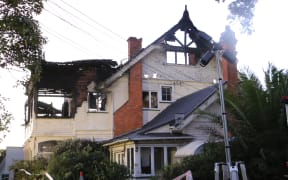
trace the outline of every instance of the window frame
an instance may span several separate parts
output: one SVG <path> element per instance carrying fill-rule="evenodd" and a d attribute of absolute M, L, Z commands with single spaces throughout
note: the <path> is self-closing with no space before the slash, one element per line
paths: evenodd
<path fill-rule="evenodd" d="M 112 161 L 118 164 L 124 165 L 125 161 L 124 163 L 125 159 L 124 160 L 125 156 L 125 152 L 123 151 L 116 151 L 112 153 Z"/>
<path fill-rule="evenodd" d="M 135 155 L 134 147 L 130 147 L 126 148 L 126 165 L 129 170 L 131 174 L 134 174 L 135 165 L 134 164 L 135 158 L 134 154 Z"/>
<path fill-rule="evenodd" d="M 144 147 L 140 147 L 140 173 L 143 175 L 151 175 L 153 174 L 152 163 L 155 163 L 153 162 L 152 161 L 152 156 L 154 156 L 154 154 L 152 152 L 152 147 L 148 146 L 142 146 Z M 149 150 L 145 152 L 145 153 L 149 153 L 145 155 L 148 159 L 149 160 L 142 161 L 144 160 L 144 156 L 143 152 L 144 154 L 144 149 Z"/>
<path fill-rule="evenodd" d="M 160 87 L 161 93 L 160 98 L 161 96 L 161 102 L 172 102 L 173 100 L 173 86 L 169 85 L 161 85 Z M 170 91 L 170 100 L 164 100 L 163 97 L 163 88 L 166 88 L 164 87 L 172 89 Z M 166 96 L 168 96 L 167 94 Z"/>
<path fill-rule="evenodd" d="M 159 159 L 163 159 L 162 165 L 160 166 L 166 167 L 164 166 L 170 165 L 176 162 L 175 159 L 175 155 L 175 154 L 177 150 L 177 146 L 173 145 L 163 145 L 165 146 L 154 145 L 150 144 L 152 145 L 140 145 L 137 147 L 140 152 L 139 155 L 139 162 L 140 166 L 138 167 L 140 172 L 139 176 L 144 176 L 151 175 L 153 176 L 157 174 L 158 173 L 157 168 L 155 163 L 159 158 L 155 158 L 155 155 L 157 155 L 157 153 L 156 149 L 163 149 L 162 154 L 164 156 Z M 145 148 L 149 149 L 150 153 L 149 159 L 150 167 L 150 173 L 144 173 L 142 170 L 142 154 L 143 148 Z M 174 153 L 169 152 L 168 149 L 173 149 L 174 151 Z M 174 156 L 173 158 L 171 157 L 169 161 L 169 155 L 170 156 Z M 170 153 L 172 154 L 169 154 Z"/>
<path fill-rule="evenodd" d="M 189 65 L 187 56 L 186 55 L 186 59 L 185 61 L 185 56 L 184 52 L 174 51 L 166 51 L 166 58 L 167 58 L 166 60 L 167 64 L 183 65 Z"/>
<path fill-rule="evenodd" d="M 142 93 L 143 108 L 146 109 L 159 109 L 159 95 L 158 91 L 148 90 L 143 90 Z M 145 103 L 147 100 L 145 100 L 144 93 L 148 93 L 148 101 L 148 106 L 144 105 L 147 104 L 147 103 Z M 153 103 L 153 99 L 151 98 L 156 97 L 156 107 L 152 105 L 155 103 Z M 156 96 L 152 96 L 152 93 L 156 93 Z"/>
<path fill-rule="evenodd" d="M 88 112 L 107 112 L 107 94 L 102 92 L 88 92 L 87 96 L 88 108 Z M 104 105 L 104 109 L 102 109 L 102 105 Z M 94 104 L 91 104 L 92 102 L 90 101 L 96 101 L 94 102 L 92 103 Z M 92 105 L 94 106 L 96 107 L 92 107 Z"/>

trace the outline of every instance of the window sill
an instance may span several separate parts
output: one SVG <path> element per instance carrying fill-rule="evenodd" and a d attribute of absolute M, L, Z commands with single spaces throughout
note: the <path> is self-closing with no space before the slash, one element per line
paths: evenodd
<path fill-rule="evenodd" d="M 143 108 L 143 110 L 148 111 L 160 111 L 160 109 L 158 108 Z"/>
<path fill-rule="evenodd" d="M 182 63 L 176 64 L 178 63 L 165 62 L 164 66 L 165 65 L 172 66 L 183 66 L 181 67 L 186 66 L 192 66 L 192 64 L 186 64 Z"/>
<path fill-rule="evenodd" d="M 86 112 L 89 113 L 108 113 L 108 111 L 101 111 L 94 109 L 90 109 Z"/>
<path fill-rule="evenodd" d="M 174 101 L 161 101 L 158 103 L 172 103 Z"/>

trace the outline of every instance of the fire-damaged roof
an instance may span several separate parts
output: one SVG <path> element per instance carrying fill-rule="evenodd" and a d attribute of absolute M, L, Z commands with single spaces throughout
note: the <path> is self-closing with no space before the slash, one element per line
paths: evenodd
<path fill-rule="evenodd" d="M 206 44 L 201 39 L 200 34 L 206 38 L 210 39 L 210 36 L 203 32 L 197 29 L 192 22 L 189 16 L 189 13 L 186 6 L 182 17 L 179 22 L 162 35 L 157 39 L 145 48 L 141 50 L 137 53 L 125 64 L 123 66 L 120 71 L 119 71 L 105 81 L 103 84 L 104 87 L 108 87 L 124 73 L 130 69 L 134 65 L 144 57 L 150 53 L 155 49 L 162 47 L 164 47 L 167 51 L 171 51 L 182 52 L 186 55 L 188 53 L 193 53 L 199 58 L 202 53 L 206 52 L 208 48 Z M 181 31 L 185 33 L 183 33 L 183 42 L 176 37 L 176 31 Z M 178 42 L 178 45 L 168 44 L 172 42 Z"/>
<path fill-rule="evenodd" d="M 95 71 L 95 75 L 91 79 L 97 83 L 98 83 L 103 81 L 112 75 L 116 71 L 117 61 L 102 59 L 103 60 L 94 59 L 92 60 L 81 60 L 65 62 L 48 62 L 46 61 L 42 63 L 42 69 L 41 73 L 40 80 L 35 86 L 43 93 L 47 94 L 51 93 L 53 94 L 66 93 L 70 93 L 75 86 L 76 81 L 83 75 L 83 72 Z"/>

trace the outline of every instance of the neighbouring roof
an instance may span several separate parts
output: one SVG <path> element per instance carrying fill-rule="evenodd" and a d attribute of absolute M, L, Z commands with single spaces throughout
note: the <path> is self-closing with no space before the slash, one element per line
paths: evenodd
<path fill-rule="evenodd" d="M 133 131 L 110 140 L 105 144 L 110 144 L 114 142 L 117 142 L 125 140 L 145 140 L 168 139 L 190 139 L 194 138 L 190 135 L 184 134 L 160 133 L 147 133 L 147 132 L 173 122 L 174 120 L 175 114 L 179 113 L 184 114 L 184 119 L 191 115 L 198 107 L 207 101 L 210 97 L 216 93 L 218 89 L 218 85 L 213 85 L 183 97 L 179 99 L 172 103 L 165 109 L 149 122 L 140 129 Z"/>
<path fill-rule="evenodd" d="M 184 115 L 184 119 L 191 115 L 191 113 L 192 113 L 218 90 L 217 85 L 213 85 L 195 92 L 186 96 L 183 97 L 177 100 L 171 104 L 154 118 L 153 120 L 144 125 L 142 129 L 145 129 L 145 133 L 146 132 L 159 127 L 167 124 L 174 120 L 175 114 L 182 114 Z"/>

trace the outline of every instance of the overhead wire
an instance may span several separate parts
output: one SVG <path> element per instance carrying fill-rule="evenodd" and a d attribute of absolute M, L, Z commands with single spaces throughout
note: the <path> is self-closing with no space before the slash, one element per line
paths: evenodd
<path fill-rule="evenodd" d="M 115 35 L 117 37 L 121 39 L 122 40 L 126 41 L 126 39 L 121 36 L 108 28 L 96 21 L 92 18 L 82 12 L 76 8 L 69 4 L 63 0 L 59 0 L 61 1 L 68 6 L 76 11 L 90 20 L 104 29 Z"/>
<path fill-rule="evenodd" d="M 84 33 L 93 39 L 97 42 L 99 47 L 100 47 L 99 43 L 102 44 L 103 44 L 108 47 L 109 51 L 111 51 L 111 47 L 114 46 L 115 51 L 117 51 L 122 54 L 125 58 L 127 56 L 126 52 L 121 51 L 121 48 L 115 46 L 115 42 L 114 38 L 110 36 L 114 40 L 113 43 L 108 45 L 107 43 L 103 42 L 101 42 L 101 40 L 97 38 L 91 33 L 85 29 L 81 28 L 82 25 L 75 25 L 75 24 L 74 20 L 73 23 L 68 20 L 57 12 L 55 9 L 50 6 L 49 6 L 51 10 L 44 8 L 44 10 L 48 12 L 54 16 L 67 24 L 80 31 Z M 66 10 L 59 5 L 54 2 L 50 1 L 55 6 L 62 11 L 67 15 L 67 13 L 70 17 L 72 16 L 77 19 L 83 23 L 92 27 L 98 31 L 99 31 L 96 27 L 88 23 L 82 19 L 74 15 L 70 12 Z M 110 30 L 109 32 L 114 32 Z M 78 10 L 78 12 L 82 12 L 80 11 Z M 84 17 L 88 17 L 90 16 L 86 16 Z M 108 36 L 110 35 L 105 34 Z M 80 14 L 85 14 L 83 13 L 82 13 Z M 93 19 L 91 18 L 90 18 L 88 19 Z M 122 39 L 121 42 L 123 42 Z M 122 47 L 124 46 L 122 45 L 121 45 Z M 121 60 L 123 58 L 122 56 Z M 71 4 L 70 6 L 72 7 Z M 107 27 L 106 30 L 108 29 Z M 67 4 L 66 2 L 65 4 Z M 74 9 L 76 9 L 75 7 Z M 103 47 L 102 45 L 101 47 Z M 58 13 L 55 13 L 56 12 Z"/>
<path fill-rule="evenodd" d="M 86 47 L 83 47 L 71 39 L 62 35 L 56 31 L 46 26 L 42 23 L 40 23 L 41 26 L 43 30 L 62 41 L 72 46 L 78 50 L 82 51 L 82 52 L 91 54 L 92 55 L 94 54 L 102 58 L 102 56 L 85 48 Z"/>
<path fill-rule="evenodd" d="M 83 19 L 75 15 L 69 11 L 63 8 L 58 4 L 53 1 L 48 1 L 51 3 L 55 6 L 60 9 L 64 12 L 65 12 L 75 18 L 96 30 L 104 34 L 114 40 L 115 40 L 114 37 L 113 37 L 107 33 L 103 31 L 100 30 L 100 29 L 89 23 Z M 108 30 L 111 34 L 111 31 L 115 36 L 115 33 L 111 30 L 103 26 L 100 27 L 104 28 L 107 32 Z M 122 38 L 123 37 L 120 37 L 121 39 L 121 43 L 124 43 L 123 39 Z M 90 16 L 85 16 L 86 18 Z M 76 12 L 80 12 L 79 10 Z M 66 5 L 68 4 L 66 3 L 65 3 Z M 71 7 L 71 6 L 72 5 L 68 6 Z M 80 13 L 83 14 L 85 13 Z M 98 22 L 97 25 L 99 24 Z M 126 46 L 126 41 L 125 44 Z"/>
<path fill-rule="evenodd" d="M 53 15 L 69 25 L 76 29 L 78 29 L 78 30 L 83 32 L 93 38 L 94 40 L 99 41 L 94 35 L 79 27 L 70 22 L 58 15 L 45 8 L 43 8 L 43 9 Z"/>

